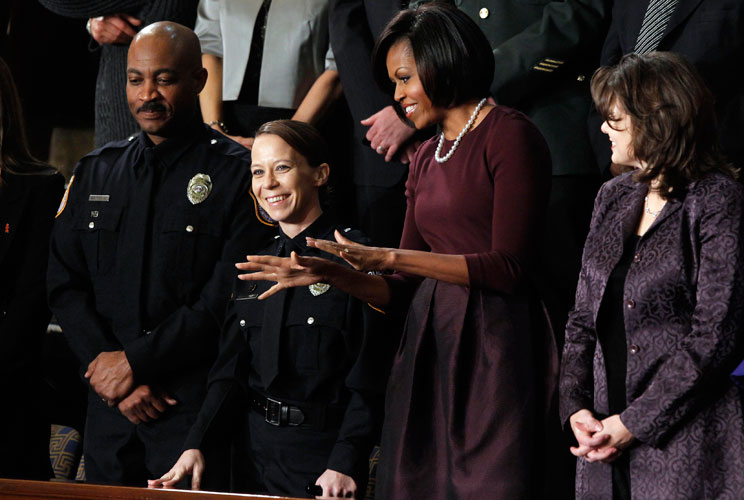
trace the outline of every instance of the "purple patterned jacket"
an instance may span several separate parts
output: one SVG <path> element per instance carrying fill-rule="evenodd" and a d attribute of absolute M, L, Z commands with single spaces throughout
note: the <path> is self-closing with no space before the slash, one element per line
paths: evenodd
<path fill-rule="evenodd" d="M 689 185 L 682 197 L 669 200 L 656 220 L 640 240 L 624 286 L 624 318 L 627 342 L 626 409 L 619 417 L 638 440 L 629 450 L 632 499 L 744 499 L 744 418 L 742 414 L 744 393 L 734 385 L 728 375 L 742 358 L 744 295 L 744 192 L 738 183 L 720 174 L 711 174 Z M 624 241 L 637 229 L 648 186 L 634 182 L 629 173 L 603 184 L 597 198 L 584 252 L 575 305 L 568 320 L 560 381 L 560 407 L 562 422 L 584 407 L 603 417 L 608 411 L 607 384 L 603 353 L 595 332 L 596 319 L 609 275 L 621 257 Z M 612 499 L 611 466 L 579 459 L 577 463 L 577 499 Z"/>

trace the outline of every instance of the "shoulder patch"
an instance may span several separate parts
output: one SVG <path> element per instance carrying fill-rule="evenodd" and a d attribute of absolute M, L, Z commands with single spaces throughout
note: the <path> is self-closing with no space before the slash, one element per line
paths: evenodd
<path fill-rule="evenodd" d="M 273 227 L 277 227 L 277 224 L 259 204 L 252 190 L 248 190 L 254 204 L 254 209 L 256 217 L 262 224 Z"/>
<path fill-rule="evenodd" d="M 66 207 L 68 199 L 69 192 L 75 178 L 75 174 L 71 178 L 69 183 L 65 191 L 61 201 L 55 217 L 56 218 L 60 216 Z"/>

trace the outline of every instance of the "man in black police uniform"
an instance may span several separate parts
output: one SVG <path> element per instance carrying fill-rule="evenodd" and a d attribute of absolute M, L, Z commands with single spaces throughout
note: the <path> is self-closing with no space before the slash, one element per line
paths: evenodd
<path fill-rule="evenodd" d="M 183 440 L 199 410 L 205 391 L 206 376 L 216 353 L 218 334 L 234 275 L 234 263 L 266 245 L 269 228 L 258 217 L 250 189 L 250 157 L 246 150 L 203 124 L 199 118 L 197 97 L 208 75 L 201 65 L 199 41 L 191 30 L 175 23 L 162 22 L 148 26 L 135 37 L 128 52 L 127 97 L 131 111 L 143 131 L 127 141 L 111 143 L 81 159 L 61 206 L 52 239 L 49 270 L 49 302 L 85 372 L 90 388 L 84 447 L 87 481 L 145 486 L 145 479 L 163 475 L 178 458 Z"/>

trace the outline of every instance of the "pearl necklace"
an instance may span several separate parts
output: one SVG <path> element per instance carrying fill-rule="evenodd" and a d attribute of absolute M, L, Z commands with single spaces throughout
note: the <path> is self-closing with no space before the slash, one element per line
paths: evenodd
<path fill-rule="evenodd" d="M 663 205 L 662 208 L 655 212 L 650 209 L 648 203 L 648 196 L 645 196 L 644 201 L 645 201 L 644 205 L 644 209 L 645 213 L 646 213 L 656 219 L 662 210 L 663 208 Z"/>
<path fill-rule="evenodd" d="M 440 156 L 441 151 L 445 137 L 443 132 L 441 133 L 437 148 L 436 149 L 434 157 L 438 163 L 443 163 L 447 161 L 452 157 L 460 142 L 473 124 L 480 110 L 481 110 L 487 99 L 483 98 L 477 105 L 470 118 L 455 140 L 449 152 L 443 157 Z"/>

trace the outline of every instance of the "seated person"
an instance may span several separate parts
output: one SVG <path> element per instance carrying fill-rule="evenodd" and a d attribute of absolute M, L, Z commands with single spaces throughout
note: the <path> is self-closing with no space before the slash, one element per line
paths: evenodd
<path fill-rule="evenodd" d="M 272 287 L 272 282 L 237 282 L 220 339 L 220 352 L 211 372 L 207 398 L 184 446 L 185 450 L 173 468 L 159 479 L 150 481 L 150 487 L 171 487 L 190 474 L 193 488 L 198 490 L 203 469 L 211 465 L 200 449 L 213 435 L 239 429 L 236 447 L 241 484 L 233 484 L 233 490 L 305 497 L 306 486 L 319 485 L 324 496 L 356 496 L 366 483 L 367 457 L 377 437 L 389 358 L 384 347 L 396 344 L 383 336 L 383 315 L 338 289 L 323 283 L 282 291 L 263 301 L 263 294 Z M 325 142 L 312 126 L 297 121 L 281 120 L 261 125 L 256 135 L 252 156 L 252 189 L 262 208 L 279 223 L 279 236 L 260 254 L 288 257 L 321 255 L 319 250 L 306 246 L 306 237 L 328 239 L 337 227 L 321 207 L 320 196 L 329 176 Z M 346 236 L 360 241 L 359 233 L 345 229 Z"/>

